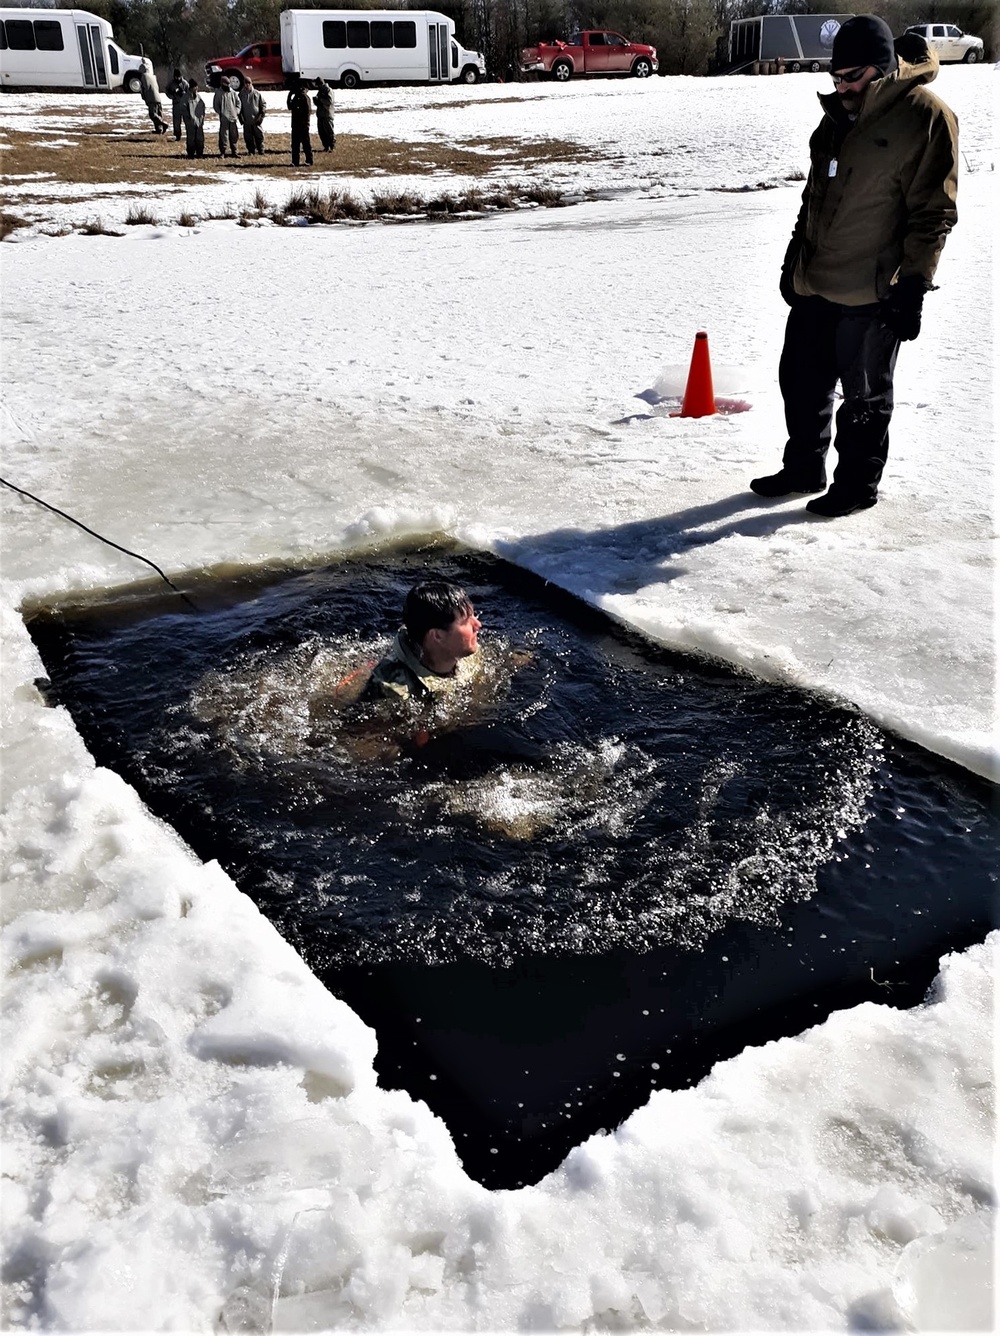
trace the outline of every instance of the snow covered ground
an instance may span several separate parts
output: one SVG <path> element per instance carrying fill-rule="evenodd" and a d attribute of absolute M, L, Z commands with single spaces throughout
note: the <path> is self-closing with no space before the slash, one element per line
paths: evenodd
<path fill-rule="evenodd" d="M 26 236 L 2 247 L 3 475 L 176 574 L 260 563 L 311 563 L 366 546 L 441 530 L 519 561 L 665 643 L 714 653 L 764 676 L 852 699 L 881 723 L 982 774 L 993 774 L 993 347 L 994 71 L 949 67 L 937 84 L 962 121 L 960 224 L 947 245 L 921 338 L 901 351 L 889 465 L 877 508 L 834 524 L 806 519 L 801 500 L 764 504 L 747 491 L 748 478 L 777 465 L 783 438 L 776 372 L 784 320 L 775 278 L 797 204 L 820 76 L 362 93 L 337 127 L 390 137 L 554 136 L 590 145 L 592 159 L 555 169 L 559 185 L 604 193 L 596 202 L 445 226 L 131 228 L 125 238 Z M 18 611 L 25 601 L 127 584 L 149 571 L 5 490 L 2 612 L 6 965 L 4 1187 L 7 1322 L 70 1330 L 265 1328 L 366 1328 L 984 1329 L 991 1323 L 991 941 L 946 962 L 933 999 L 911 1013 L 868 1005 L 722 1065 L 695 1090 L 658 1093 L 613 1135 L 592 1139 L 536 1188 L 490 1194 L 464 1176 L 445 1127 L 405 1094 L 375 1088 L 372 1032 L 319 984 L 216 865 L 201 865 L 116 776 L 94 767 L 65 711 L 45 708 L 31 681 L 43 671 Z M 719 392 L 749 400 L 749 413 L 675 420 L 645 392 L 680 393 L 695 331 L 708 330 Z M 0 122 L 24 126 L 47 99 L 5 95 Z M 191 206 L 192 194 L 161 189 L 162 217 Z M 48 208 L 63 224 L 95 214 L 67 201 Z M 443 189 L 452 179 L 379 179 L 376 184 Z M 231 176 L 196 197 L 240 200 Z M 141 120 L 135 100 L 116 99 L 116 114 Z M 109 192 L 104 217 L 125 216 Z"/>

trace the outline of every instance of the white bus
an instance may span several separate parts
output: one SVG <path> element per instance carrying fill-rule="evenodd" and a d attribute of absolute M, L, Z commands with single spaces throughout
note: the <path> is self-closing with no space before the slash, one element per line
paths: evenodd
<path fill-rule="evenodd" d="M 92 91 L 109 91 L 126 86 L 131 91 L 137 87 L 137 71 L 142 58 L 128 55 L 114 41 L 111 23 L 84 10 L 62 10 L 31 8 L 0 8 L 0 88 L 66 89 Z"/>
<path fill-rule="evenodd" d="M 284 10 L 280 16 L 282 63 L 285 74 L 307 79 L 324 78 L 345 88 L 355 88 L 364 83 L 457 82 L 474 83 L 486 74 L 482 55 L 465 49 L 455 39 L 455 24 L 443 14 L 430 11 L 390 10 L 315 10 Z"/>

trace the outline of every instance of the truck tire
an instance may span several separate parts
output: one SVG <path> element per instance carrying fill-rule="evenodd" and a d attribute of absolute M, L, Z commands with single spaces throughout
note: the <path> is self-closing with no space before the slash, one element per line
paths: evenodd
<path fill-rule="evenodd" d="M 817 61 L 812 61 L 809 66 L 810 72 L 816 73 L 821 71 L 821 64 Z"/>
<path fill-rule="evenodd" d="M 634 62 L 631 71 L 632 76 L 643 79 L 651 77 L 653 72 L 651 61 L 646 57 L 638 57 Z"/>
<path fill-rule="evenodd" d="M 790 63 L 788 66 L 789 71 L 795 73 L 801 72 L 802 68 L 801 62 L 796 60 Z"/>
<path fill-rule="evenodd" d="M 244 79 L 241 73 L 237 71 L 232 71 L 222 76 L 228 84 L 229 88 L 236 92 L 240 91 L 244 84 Z"/>
<path fill-rule="evenodd" d="M 558 82 L 568 82 L 572 76 L 573 70 L 572 64 L 567 60 L 562 59 L 555 62 L 552 67 L 551 72 L 551 78 Z"/>
<path fill-rule="evenodd" d="M 125 92 L 132 94 L 139 94 L 141 87 L 141 82 L 139 74 L 135 71 L 130 71 L 123 77 L 123 88 Z"/>
<path fill-rule="evenodd" d="M 966 53 L 962 62 L 968 64 L 973 64 L 977 62 L 981 59 L 981 54 L 979 50 L 975 48 L 970 48 Z"/>
<path fill-rule="evenodd" d="M 356 89 L 361 87 L 361 77 L 356 71 L 348 70 L 342 74 L 340 81 L 340 86 L 345 89 Z"/>
<path fill-rule="evenodd" d="M 469 65 L 462 70 L 459 81 L 469 86 L 478 83 L 479 73 L 476 67 Z"/>

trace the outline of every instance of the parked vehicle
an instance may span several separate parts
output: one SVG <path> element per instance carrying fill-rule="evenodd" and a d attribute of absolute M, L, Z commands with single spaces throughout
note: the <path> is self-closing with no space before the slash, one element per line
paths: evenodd
<path fill-rule="evenodd" d="M 807 70 L 814 72 L 829 69 L 833 42 L 841 25 L 854 15 L 847 13 L 833 15 L 819 14 L 768 15 L 740 19 L 730 23 L 729 50 L 730 73 L 750 69 L 758 62 L 783 62 L 786 70 L 792 72 Z"/>
<path fill-rule="evenodd" d="M 109 91 L 120 88 L 131 70 L 137 69 L 141 58 L 127 55 L 114 41 L 111 24 L 93 13 L 75 9 L 62 10 L 18 7 L 0 9 L 0 87 Z"/>
<path fill-rule="evenodd" d="M 936 51 L 941 63 L 965 63 L 972 64 L 984 60 L 984 44 L 982 39 L 963 33 L 961 29 L 952 24 L 940 23 L 926 23 L 911 26 L 906 29 L 906 34 L 914 34 L 924 38 L 930 48 Z"/>
<path fill-rule="evenodd" d="M 546 74 L 559 82 L 566 82 L 575 75 L 616 73 L 646 78 L 658 71 L 658 59 L 655 47 L 629 41 L 619 33 L 607 30 L 586 30 L 576 35 L 570 43 L 557 40 L 542 41 L 536 46 L 522 50 L 522 71 Z"/>
<path fill-rule="evenodd" d="M 248 78 L 257 87 L 281 87 L 286 79 L 283 70 L 280 40 L 256 41 L 233 56 L 219 57 L 206 62 L 206 78 L 209 86 L 218 87 L 223 76 L 235 90 L 240 89 Z"/>
<path fill-rule="evenodd" d="M 130 55 L 124 52 L 113 40 L 109 45 L 109 59 L 113 67 L 116 56 L 122 77 L 122 88 L 126 93 L 139 94 L 141 86 L 140 76 L 143 57 Z"/>
<path fill-rule="evenodd" d="M 321 77 L 344 88 L 356 88 L 365 83 L 461 82 L 474 83 L 486 74 L 482 55 L 465 49 L 456 41 L 454 21 L 434 11 L 388 10 L 315 10 L 286 10 L 280 15 L 282 64 L 286 74 L 309 80 Z"/>

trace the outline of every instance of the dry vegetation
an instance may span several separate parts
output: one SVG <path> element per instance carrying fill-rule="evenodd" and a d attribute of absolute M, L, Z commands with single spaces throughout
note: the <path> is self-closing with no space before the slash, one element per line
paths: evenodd
<path fill-rule="evenodd" d="M 304 174 L 341 175 L 371 179 L 373 186 L 381 175 L 428 175 L 441 172 L 480 179 L 510 170 L 585 159 L 588 151 L 576 143 L 547 139 L 528 141 L 512 137 L 452 137 L 446 142 L 409 143 L 340 131 L 333 152 L 316 151 L 313 168 L 291 166 L 287 132 L 267 134 L 264 155 L 222 159 L 214 155 L 214 132 L 209 128 L 204 159 L 187 159 L 183 143 L 101 114 L 89 106 L 51 112 L 52 131 L 7 128 L 4 133 L 3 178 L 22 187 L 9 202 L 14 210 L 26 205 L 37 218 L 39 207 L 60 195 L 48 187 L 57 183 L 78 187 L 95 186 L 92 194 L 82 189 L 72 199 L 92 210 L 107 198 L 107 184 L 116 184 L 116 197 L 135 200 L 126 222 L 145 221 L 141 198 L 151 189 L 189 188 L 202 180 L 214 186 L 231 177 L 270 183 L 287 179 L 301 186 Z M 379 214 L 446 213 L 477 208 L 475 204 L 433 207 L 433 201 L 408 199 L 398 210 L 384 206 L 368 209 L 364 216 Z M 540 203 L 558 203 L 555 197 L 543 198 L 546 187 L 520 192 L 520 197 Z M 6 208 L 3 225 L 7 232 L 24 223 Z M 272 207 L 258 190 L 253 213 L 262 215 Z M 192 218 L 197 214 L 197 199 L 184 198 Z M 325 204 L 319 212 L 331 212 Z"/>

